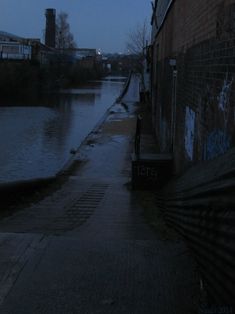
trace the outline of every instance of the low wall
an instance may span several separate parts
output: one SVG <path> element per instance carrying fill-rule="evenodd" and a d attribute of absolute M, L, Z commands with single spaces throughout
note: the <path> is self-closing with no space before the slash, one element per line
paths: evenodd
<path fill-rule="evenodd" d="M 158 205 L 162 208 L 167 223 L 177 230 L 187 241 L 194 254 L 209 294 L 213 301 L 222 305 L 227 305 L 235 307 L 235 235 L 235 150 L 234 148 L 226 154 L 211 161 L 204 162 L 199 165 L 192 168 L 179 178 L 172 181 L 167 185 L 158 198 Z"/>
<path fill-rule="evenodd" d="M 122 99 L 127 92 L 129 87 L 130 83 L 133 73 L 134 72 L 130 71 L 129 75 L 126 81 L 122 91 L 118 98 L 117 97 L 116 103 L 120 103 L 122 100 Z"/>

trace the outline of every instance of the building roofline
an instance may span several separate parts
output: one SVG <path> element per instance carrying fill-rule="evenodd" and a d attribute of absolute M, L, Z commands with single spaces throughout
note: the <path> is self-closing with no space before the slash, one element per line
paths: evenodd
<path fill-rule="evenodd" d="M 26 40 L 26 38 L 21 37 L 11 33 L 3 31 L 0 31 L 0 37 L 1 35 L 4 36 L 9 37 L 13 39 L 20 40 Z"/>
<path fill-rule="evenodd" d="M 171 0 L 168 5 L 167 10 L 166 8 L 165 14 L 160 25 L 159 26 L 156 33 L 155 38 L 157 37 L 163 26 L 171 9 L 173 4 L 174 4 L 175 0 Z M 156 15 L 157 6 L 157 2 L 158 4 L 159 0 L 156 0 L 155 5 L 156 3 L 155 10 L 153 13 L 152 20 L 153 22 L 153 17 L 155 13 Z"/>

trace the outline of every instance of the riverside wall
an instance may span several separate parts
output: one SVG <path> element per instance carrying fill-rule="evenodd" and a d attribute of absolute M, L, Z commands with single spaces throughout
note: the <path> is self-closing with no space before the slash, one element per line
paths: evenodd
<path fill-rule="evenodd" d="M 176 173 L 180 173 L 198 161 L 209 160 L 223 154 L 234 146 L 235 142 L 235 59 L 235 0 L 190 0 L 176 0 L 170 2 L 165 18 L 153 39 L 152 46 L 152 98 L 153 122 L 161 153 L 174 151 Z"/>
<path fill-rule="evenodd" d="M 235 266 L 233 257 L 235 253 L 234 237 L 235 217 L 234 191 L 235 181 L 234 177 L 235 161 L 234 155 L 235 135 L 235 0 L 229 0 L 161 0 L 155 2 L 154 12 L 152 20 L 151 71 L 152 121 L 157 140 L 157 145 L 160 153 L 172 153 L 174 160 L 174 178 L 158 195 L 157 199 L 167 222 L 183 235 L 193 252 L 198 263 L 202 278 L 211 301 L 220 305 L 220 309 L 227 313 L 233 313 L 235 306 Z"/>

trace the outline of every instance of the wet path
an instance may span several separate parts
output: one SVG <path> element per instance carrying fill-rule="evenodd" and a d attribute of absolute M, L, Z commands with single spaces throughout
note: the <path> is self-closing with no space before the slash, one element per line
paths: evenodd
<path fill-rule="evenodd" d="M 125 314 L 162 313 L 197 313 L 196 299 L 197 291 L 197 280 L 192 261 L 184 244 L 179 238 L 165 239 L 160 232 L 155 232 L 145 223 L 138 193 L 131 192 L 128 188 L 130 165 L 131 140 L 135 126 L 135 118 L 132 112 L 126 112 L 118 104 L 101 128 L 88 138 L 87 145 L 83 146 L 78 157 L 83 160 L 82 165 L 61 189 L 41 202 L 0 222 L 0 248 L 1 252 L 0 269 L 0 313 L 18 314 L 45 313 L 108 313 Z"/>

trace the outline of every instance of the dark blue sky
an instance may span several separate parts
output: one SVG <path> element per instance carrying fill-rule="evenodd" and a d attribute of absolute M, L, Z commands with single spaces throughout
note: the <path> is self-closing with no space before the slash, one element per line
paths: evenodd
<path fill-rule="evenodd" d="M 126 47 L 127 34 L 139 24 L 143 23 L 146 18 L 149 23 L 151 12 L 151 7 L 150 0 L 0 0 L 0 30 L 9 32 L 24 37 L 34 37 L 43 39 L 43 30 L 45 27 L 45 21 L 44 12 L 46 8 L 55 8 L 57 12 L 64 11 L 68 13 L 71 30 L 79 47 L 98 48 L 105 52 L 124 52 Z"/>

